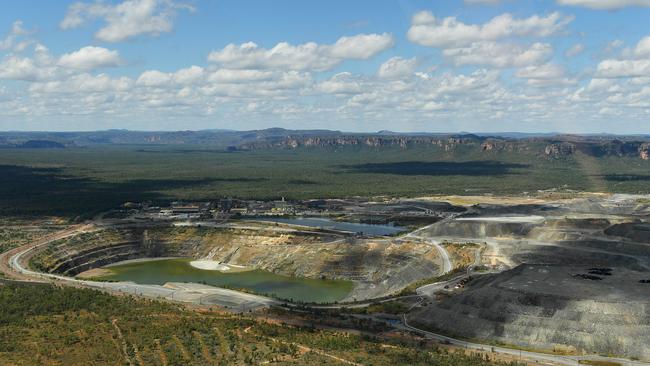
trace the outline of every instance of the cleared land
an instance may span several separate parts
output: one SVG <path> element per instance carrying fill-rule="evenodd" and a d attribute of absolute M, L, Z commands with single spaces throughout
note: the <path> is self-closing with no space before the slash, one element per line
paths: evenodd
<path fill-rule="evenodd" d="M 554 201 L 533 205 L 503 205 L 485 204 L 476 210 L 480 213 L 435 224 L 420 232 L 423 237 L 480 243 L 485 245 L 481 255 L 481 267 L 463 282 L 456 280 L 446 284 L 450 288 L 437 294 L 425 285 L 419 290 L 432 298 L 407 316 L 411 325 L 467 339 L 531 349 L 578 355 L 584 352 L 649 359 L 650 319 L 647 309 L 650 305 L 646 277 L 650 277 L 650 237 L 646 225 L 650 208 L 643 197 L 593 195 L 585 198 Z"/>

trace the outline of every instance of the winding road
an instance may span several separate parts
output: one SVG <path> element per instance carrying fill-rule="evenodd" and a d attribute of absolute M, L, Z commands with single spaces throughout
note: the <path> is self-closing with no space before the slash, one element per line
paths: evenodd
<path fill-rule="evenodd" d="M 543 363 L 548 363 L 572 366 L 576 366 L 581 365 L 581 361 L 596 361 L 601 362 L 616 363 L 627 366 L 646 366 L 650 364 L 645 362 L 639 361 L 595 355 L 577 356 L 568 356 L 549 354 L 515 349 L 470 342 L 449 337 L 417 328 L 409 324 L 404 314 L 402 317 L 402 324 L 398 326 L 402 328 L 419 334 L 429 339 L 436 340 L 440 342 L 471 350 L 493 352 L 510 355 L 524 359 L 532 360 Z"/>
<path fill-rule="evenodd" d="M 414 231 L 406 234 L 400 237 L 399 239 L 414 239 L 422 241 L 436 248 L 440 255 L 441 260 L 442 264 L 442 269 L 440 275 L 448 274 L 453 268 L 452 262 L 451 262 L 449 254 L 445 248 L 440 245 L 439 241 L 430 238 L 426 238 L 419 235 L 417 235 L 421 232 L 425 231 L 434 225 L 438 225 L 444 222 L 452 220 L 456 216 L 451 216 L 438 222 L 425 226 Z"/>
<path fill-rule="evenodd" d="M 163 286 L 139 284 L 131 282 L 106 282 L 82 280 L 54 274 L 37 272 L 25 267 L 30 255 L 38 249 L 54 241 L 95 230 L 94 225 L 78 225 L 47 236 L 27 245 L 0 254 L 0 268 L 7 276 L 17 280 L 36 282 L 50 282 L 77 287 L 98 289 L 113 293 L 124 293 L 144 297 L 204 305 L 215 305 L 244 312 L 250 310 L 279 304 L 280 302 L 274 299 L 262 296 L 226 289 L 198 284 L 176 283 L 168 283 Z"/>

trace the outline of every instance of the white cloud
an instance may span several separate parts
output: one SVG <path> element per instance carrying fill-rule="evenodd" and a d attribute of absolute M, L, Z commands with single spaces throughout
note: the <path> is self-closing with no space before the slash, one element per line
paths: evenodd
<path fill-rule="evenodd" d="M 382 78 L 400 78 L 407 77 L 413 75 L 418 65 L 418 60 L 415 58 L 405 59 L 401 57 L 392 57 L 381 65 L 378 71 L 378 76 Z"/>
<path fill-rule="evenodd" d="M 553 49 L 551 45 L 544 43 L 534 43 L 529 47 L 525 47 L 513 44 L 505 44 L 494 42 L 477 42 L 468 47 L 460 48 L 452 48 L 443 50 L 443 55 L 453 61 L 455 65 L 486 65 L 500 68 L 517 67 L 542 64 L 552 57 Z"/>
<path fill-rule="evenodd" d="M 357 80 L 348 72 L 340 73 L 327 80 L 322 82 L 317 85 L 317 89 L 325 93 L 332 94 L 357 94 L 362 91 L 362 87 L 361 83 Z"/>
<path fill-rule="evenodd" d="M 608 59 L 600 62 L 597 67 L 596 76 L 600 78 L 614 78 L 637 77 L 641 77 L 650 75 L 650 59 L 628 60 L 620 60 Z"/>
<path fill-rule="evenodd" d="M 515 76 L 520 78 L 537 79 L 555 79 L 563 77 L 565 72 L 563 67 L 555 64 L 546 64 L 538 66 L 529 66 L 518 70 L 515 74 Z"/>
<path fill-rule="evenodd" d="M 29 81 L 34 81 L 43 77 L 41 69 L 36 65 L 34 63 L 32 59 L 24 57 L 13 56 L 9 56 L 0 63 L 0 79 L 5 79 Z"/>
<path fill-rule="evenodd" d="M 138 78 L 136 82 L 137 85 L 149 87 L 160 87 L 168 85 L 172 82 L 172 74 L 166 73 L 156 70 L 150 70 L 142 73 Z"/>
<path fill-rule="evenodd" d="M 438 19 L 429 11 L 422 11 L 414 14 L 408 34 L 408 39 L 415 43 L 431 47 L 442 48 L 442 54 L 457 66 L 466 65 L 483 65 L 501 68 L 516 67 L 522 67 L 541 64 L 545 62 L 552 56 L 553 50 L 552 45 L 537 42 L 529 46 L 520 45 L 512 42 L 502 43 L 497 41 L 514 37 L 548 37 L 562 32 L 573 19 L 573 16 L 564 16 L 556 12 L 544 17 L 536 15 L 523 19 L 516 19 L 511 15 L 506 13 L 493 18 L 484 24 L 466 24 L 453 17 Z"/>
<path fill-rule="evenodd" d="M 284 98 L 289 95 L 293 95 L 298 98 L 296 94 L 301 90 L 310 86 L 313 82 L 310 74 L 296 71 L 285 71 L 235 70 L 222 69 L 223 71 L 218 70 L 212 73 L 205 83 L 200 86 L 201 92 L 206 95 L 213 95 L 231 98 L 242 98 L 265 97 L 270 99 L 279 98 Z"/>
<path fill-rule="evenodd" d="M 326 47 L 325 52 L 332 57 L 343 59 L 368 59 L 394 45 L 394 40 L 392 36 L 387 33 L 381 34 L 361 34 L 353 36 L 340 37 L 335 44 L 330 47 Z"/>
<path fill-rule="evenodd" d="M 595 78 L 591 80 L 590 81 L 586 89 L 586 90 L 590 92 L 599 91 L 612 91 L 612 89 L 611 89 L 615 84 L 613 80 L 611 79 L 601 79 Z"/>
<path fill-rule="evenodd" d="M 270 98 L 280 97 L 294 93 L 312 84 L 312 80 L 310 74 L 293 71 L 282 71 L 237 69 L 219 69 L 209 70 L 196 66 L 187 68 L 168 73 L 157 70 L 149 70 L 142 73 L 135 82 L 139 94 L 152 96 L 158 106 L 161 102 L 161 95 L 166 95 L 164 105 L 169 107 L 175 98 L 182 98 L 183 100 L 201 98 L 198 96 L 214 96 L 230 98 L 248 98 L 264 96 Z"/>
<path fill-rule="evenodd" d="M 12 25 L 11 29 L 7 36 L 3 39 L 0 39 L 0 50 L 9 49 L 13 47 L 17 46 L 16 41 L 20 36 L 27 35 L 29 32 L 23 28 L 23 22 L 20 20 L 16 20 Z M 25 43 L 19 43 L 18 45 L 20 48 L 20 45 Z"/>
<path fill-rule="evenodd" d="M 259 84 L 260 87 L 270 90 L 276 89 L 283 90 L 298 90 L 306 87 L 312 84 L 312 79 L 310 73 L 303 73 L 296 71 L 288 71 L 286 72 L 282 72 L 273 80 Z"/>
<path fill-rule="evenodd" d="M 320 57 L 319 46 L 315 43 L 307 43 L 295 46 L 285 42 L 279 43 L 270 50 L 265 49 L 252 42 L 248 42 L 240 45 L 230 44 L 220 50 L 211 52 L 208 57 L 208 61 L 216 63 L 229 68 L 280 68 L 301 70 L 308 69 L 324 70 L 329 69 L 339 63 L 339 59 Z"/>
<path fill-rule="evenodd" d="M 622 105 L 630 107 L 650 108 L 650 87 L 644 87 L 640 89 L 632 91 L 616 93 L 612 95 L 607 98 L 607 102 L 616 105 Z"/>
<path fill-rule="evenodd" d="M 209 81 L 219 83 L 236 83 L 256 81 L 272 80 L 275 76 L 274 72 L 270 71 L 262 70 L 231 69 L 230 69 L 218 69 L 210 74 L 208 78 Z"/>
<path fill-rule="evenodd" d="M 610 54 L 621 47 L 625 44 L 622 40 L 618 39 L 617 39 L 608 43 L 604 50 L 605 55 L 606 54 Z"/>
<path fill-rule="evenodd" d="M 634 50 L 634 54 L 639 57 L 646 57 L 650 56 L 650 36 L 645 36 L 647 37 L 642 38 L 637 44 Z"/>
<path fill-rule="evenodd" d="M 181 84 L 191 84 L 200 81 L 205 76 L 205 72 L 204 68 L 194 65 L 193 66 L 176 71 L 173 75 L 173 79 L 176 83 Z"/>
<path fill-rule="evenodd" d="M 557 0 L 557 4 L 568 6 L 576 6 L 589 8 L 596 9 L 601 9 L 606 10 L 617 9 L 634 6 L 645 7 L 650 7 L 650 0 Z"/>
<path fill-rule="evenodd" d="M 565 56 L 569 58 L 571 58 L 579 55 L 583 53 L 585 49 L 584 45 L 580 43 L 577 43 L 565 51 Z"/>
<path fill-rule="evenodd" d="M 499 72 L 482 69 L 469 74 L 460 74 L 456 75 L 448 73 L 441 76 L 437 81 L 436 90 L 438 93 L 451 94 L 455 95 L 468 93 L 487 88 L 491 85 L 496 85 L 499 78 Z"/>
<path fill-rule="evenodd" d="M 50 65 L 54 64 L 53 58 L 52 57 L 49 52 L 49 49 L 45 46 L 39 43 L 37 43 L 34 48 L 34 58 L 38 64 L 43 65 Z"/>
<path fill-rule="evenodd" d="M 12 28 L 10 34 L 18 36 L 19 35 L 25 35 L 29 33 L 28 31 L 24 29 L 22 20 L 17 20 L 12 24 Z"/>
<path fill-rule="evenodd" d="M 81 26 L 93 19 L 103 19 L 106 24 L 94 34 L 97 39 L 107 42 L 118 42 L 142 35 L 148 35 L 155 36 L 172 31 L 173 27 L 173 21 L 178 9 L 194 9 L 188 5 L 177 3 L 172 0 L 126 0 L 120 3 L 113 5 L 102 2 L 88 3 L 77 2 L 70 6 L 66 15 L 59 25 L 63 29 L 69 29 Z"/>
<path fill-rule="evenodd" d="M 565 77 L 565 68 L 559 65 L 549 63 L 549 64 L 534 66 L 529 66 L 518 70 L 515 74 L 516 77 L 521 78 L 528 79 L 527 81 L 528 85 L 536 87 L 547 87 L 560 86 L 560 87 L 577 84 L 577 80 L 571 79 Z"/>
<path fill-rule="evenodd" d="M 0 63 L 0 79 L 20 80 L 29 82 L 55 78 L 61 73 L 55 63 L 47 48 L 40 44 L 36 44 L 33 50 L 33 55 L 29 57 L 13 53 L 7 54 Z"/>
<path fill-rule="evenodd" d="M 481 114 L 486 111 L 484 107 L 497 97 L 502 94 L 498 71 L 478 70 L 469 74 L 461 74 L 445 73 L 441 75 L 430 75 L 426 78 L 411 78 L 407 80 L 388 80 L 382 79 L 366 80 L 359 93 L 351 96 L 343 109 L 352 116 L 356 116 L 365 114 L 376 115 L 380 113 L 392 114 L 394 118 L 407 115 L 416 118 L 425 118 L 440 117 L 449 113 L 459 116 L 469 111 Z M 474 107 L 470 109 L 465 108 L 469 102 Z M 491 110 L 485 114 L 494 115 Z"/>
<path fill-rule="evenodd" d="M 573 16 L 564 16 L 556 12 L 544 17 L 536 15 L 523 19 L 516 19 L 509 13 L 500 15 L 481 25 L 463 23 L 455 17 L 449 17 L 439 20 L 430 11 L 422 11 L 413 16 L 412 23 L 407 35 L 410 41 L 421 45 L 440 48 L 456 48 L 466 46 L 479 41 L 492 41 L 515 36 L 546 37 L 559 33 L 573 20 Z"/>
<path fill-rule="evenodd" d="M 311 70 L 322 71 L 331 69 L 347 59 L 368 59 L 393 46 L 394 42 L 393 37 L 389 34 L 362 34 L 354 36 L 340 38 L 337 42 L 331 45 L 320 45 L 312 42 L 298 45 L 294 45 L 284 42 L 279 43 L 271 49 L 265 49 L 252 42 L 245 43 L 240 45 L 230 44 L 220 50 L 211 52 L 208 57 L 209 61 L 219 64 L 224 67 L 236 69 L 261 69 L 272 68 L 292 70 Z"/>
<path fill-rule="evenodd" d="M 206 69 L 195 65 L 184 69 L 180 69 L 172 73 L 167 73 L 156 70 L 149 70 L 142 73 L 136 81 L 136 85 L 147 87 L 170 87 L 174 85 L 190 85 L 204 82 L 207 75 Z"/>
<path fill-rule="evenodd" d="M 88 70 L 105 67 L 114 67 L 120 65 L 122 62 L 118 52 L 114 50 L 109 50 L 105 48 L 92 46 L 86 46 L 75 52 L 64 54 L 59 58 L 58 65 L 64 67 L 84 70 Z"/>
<path fill-rule="evenodd" d="M 619 78 L 642 77 L 647 77 L 650 73 L 650 36 L 646 36 L 639 41 L 633 50 L 624 50 L 622 59 L 605 59 L 598 64 L 596 72 L 596 76 L 602 78 Z"/>
<path fill-rule="evenodd" d="M 41 83 L 35 83 L 30 86 L 30 91 L 36 93 L 88 93 L 115 92 L 119 91 L 124 92 L 129 90 L 133 85 L 133 81 L 126 77 L 112 78 L 106 74 L 92 75 L 86 73 L 76 75 L 64 80 Z"/>

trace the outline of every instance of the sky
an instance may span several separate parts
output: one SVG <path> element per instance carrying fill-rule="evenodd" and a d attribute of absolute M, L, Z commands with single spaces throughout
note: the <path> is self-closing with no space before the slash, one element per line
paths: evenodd
<path fill-rule="evenodd" d="M 650 133 L 650 0 L 338 0 L 316 1 L 288 0 L 120 0 L 112 1 L 22 0 L 3 2 L 0 13 L 0 130 L 79 131 L 113 129 L 147 130 L 256 129 L 279 127 L 294 129 L 327 129 L 347 131 L 462 132 Z"/>

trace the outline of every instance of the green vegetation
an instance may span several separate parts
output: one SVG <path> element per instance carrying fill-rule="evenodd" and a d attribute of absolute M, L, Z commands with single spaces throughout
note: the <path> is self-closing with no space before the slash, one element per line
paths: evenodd
<path fill-rule="evenodd" d="M 22 225 L 28 225 L 31 223 L 21 222 L 16 222 L 12 221 L 8 226 L 0 226 L 0 253 L 31 242 L 37 238 L 46 235 L 54 230 L 48 227 L 36 226 L 19 226 Z"/>
<path fill-rule="evenodd" d="M 406 304 L 399 300 L 395 300 L 393 301 L 389 301 L 377 302 L 370 305 L 366 307 L 358 308 L 349 308 L 345 310 L 348 312 L 354 313 L 371 314 L 375 314 L 380 313 L 397 315 L 406 313 L 410 306 Z"/>
<path fill-rule="evenodd" d="M 196 313 L 171 304 L 125 297 L 115 297 L 97 291 L 71 288 L 60 288 L 48 285 L 0 284 L 0 359 L 4 365 L 101 365 L 108 364 L 189 365 L 221 364 L 236 365 L 250 365 L 270 362 L 285 365 L 339 364 L 333 357 L 366 365 L 452 365 L 475 366 L 492 364 L 479 355 L 466 355 L 462 352 L 452 352 L 424 343 L 384 340 L 307 328 L 298 328 L 255 321 L 254 319 L 208 312 Z"/>
<path fill-rule="evenodd" d="M 650 192 L 648 172 L 650 162 L 638 159 L 610 157 L 590 160 L 588 165 L 579 156 L 550 160 L 538 155 L 544 148 L 531 142 L 530 152 L 483 152 L 473 147 L 460 145 L 451 153 L 437 146 L 415 146 L 405 150 L 388 147 L 378 149 L 363 147 L 349 147 L 332 150 L 318 148 L 312 149 L 243 151 L 230 153 L 205 147 L 180 146 L 137 146 L 119 145 L 50 150 L 28 149 L 3 149 L 0 159 L 0 213 L 27 214 L 87 215 L 130 201 L 184 199 L 206 199 L 222 197 L 269 199 L 284 197 L 291 199 L 386 195 L 413 196 L 440 194 L 514 194 L 561 187 L 577 190 L 590 190 L 605 187 L 621 192 Z"/>
<path fill-rule="evenodd" d="M 650 193 L 650 174 L 648 174 L 650 164 L 646 161 L 639 159 L 630 159 L 611 157 L 598 158 L 598 170 L 584 172 L 596 178 L 604 180 L 607 189 L 612 192 L 635 193 Z"/>
<path fill-rule="evenodd" d="M 466 249 L 466 248 L 473 249 L 477 249 L 481 247 L 481 244 L 472 242 L 460 242 L 445 240 L 443 240 L 441 244 L 441 245 L 446 246 L 452 246 L 457 248 Z"/>
<path fill-rule="evenodd" d="M 0 226 L 0 253 L 7 251 L 28 242 L 32 236 L 27 232 L 23 230 L 2 228 Z"/>

